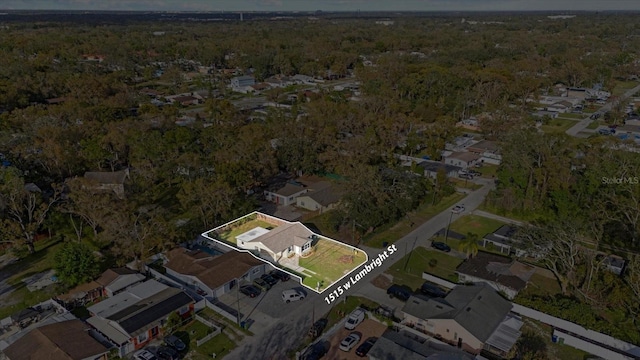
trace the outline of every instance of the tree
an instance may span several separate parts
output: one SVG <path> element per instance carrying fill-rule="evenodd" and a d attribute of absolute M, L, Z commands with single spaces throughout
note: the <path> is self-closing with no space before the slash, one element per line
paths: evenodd
<path fill-rule="evenodd" d="M 36 234 L 40 229 L 47 217 L 54 204 L 57 203 L 60 197 L 60 187 L 53 185 L 53 191 L 45 196 L 37 186 L 27 186 L 17 169 L 13 168 L 2 168 L 0 171 L 0 204 L 3 217 L 1 221 L 3 238 L 0 242 L 10 243 L 18 247 L 22 244 L 28 248 L 29 253 L 35 253 L 34 239 Z"/>
<path fill-rule="evenodd" d="M 459 243 L 459 250 L 465 252 L 467 258 L 471 258 L 477 255 L 479 250 L 478 239 L 478 235 L 474 233 L 468 232 L 466 238 Z"/>
<path fill-rule="evenodd" d="M 83 243 L 75 242 L 67 242 L 54 255 L 54 268 L 59 279 L 65 284 L 70 287 L 93 280 L 100 272 L 99 260 L 90 248 Z"/>

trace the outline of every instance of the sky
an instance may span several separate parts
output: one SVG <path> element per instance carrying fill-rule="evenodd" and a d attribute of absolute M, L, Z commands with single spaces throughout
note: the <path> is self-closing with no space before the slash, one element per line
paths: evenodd
<path fill-rule="evenodd" d="M 640 10 L 640 0 L 0 0 L 0 9 L 7 10 L 130 10 L 153 11 L 313 11 L 317 10 L 328 11 L 354 11 L 359 9 L 364 11 L 503 11 L 549 10 L 553 11 L 572 10 L 593 10 L 597 11 L 610 10 Z"/>

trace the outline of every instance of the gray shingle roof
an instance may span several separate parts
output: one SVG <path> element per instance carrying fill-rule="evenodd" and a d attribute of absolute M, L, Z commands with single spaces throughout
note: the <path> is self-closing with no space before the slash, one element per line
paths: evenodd
<path fill-rule="evenodd" d="M 488 284 L 480 283 L 466 286 L 460 285 L 455 287 L 445 298 L 424 300 L 413 296 L 409 299 L 403 308 L 403 312 L 421 319 L 453 319 L 482 342 L 486 341 L 510 311 L 512 306 L 511 302 L 503 298 Z"/>

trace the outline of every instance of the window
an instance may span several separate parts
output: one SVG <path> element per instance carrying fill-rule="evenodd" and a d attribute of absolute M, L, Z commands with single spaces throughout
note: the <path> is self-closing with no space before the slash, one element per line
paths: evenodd
<path fill-rule="evenodd" d="M 289 197 L 289 201 L 293 201 L 293 197 Z"/>
<path fill-rule="evenodd" d="M 154 337 L 158 335 L 159 331 L 157 326 L 151 329 L 151 333 L 152 337 Z"/>
<path fill-rule="evenodd" d="M 300 202 L 301 206 L 305 206 L 305 205 L 304 201 L 302 201 Z"/>
<path fill-rule="evenodd" d="M 148 334 L 149 333 L 145 332 L 141 334 L 137 337 L 138 343 L 143 343 L 147 341 L 148 339 Z"/>
<path fill-rule="evenodd" d="M 182 315 L 188 312 L 189 312 L 190 309 L 189 306 L 186 306 L 184 307 L 179 310 L 179 314 Z"/>
<path fill-rule="evenodd" d="M 311 242 L 308 242 L 304 244 L 302 248 L 302 250 L 303 252 L 307 250 L 311 247 Z"/>
<path fill-rule="evenodd" d="M 458 338 L 457 332 L 454 332 L 454 340 L 457 340 Z"/>

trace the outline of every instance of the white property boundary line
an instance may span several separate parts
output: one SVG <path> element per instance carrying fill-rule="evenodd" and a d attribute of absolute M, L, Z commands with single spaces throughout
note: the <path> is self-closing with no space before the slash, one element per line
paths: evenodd
<path fill-rule="evenodd" d="M 259 260 L 275 267 L 291 276 L 291 277 L 299 279 L 301 285 L 319 294 L 320 294 L 345 278 L 363 265 L 369 262 L 369 256 L 365 251 L 322 235 L 317 234 L 300 222 L 301 221 L 292 222 L 276 217 L 256 211 L 248 214 L 207 231 L 200 235 L 209 240 L 233 250 L 247 253 Z M 223 242 L 208 236 L 208 234 L 217 230 L 228 226 L 243 219 L 254 215 L 258 217 L 258 215 L 273 219 L 276 222 L 281 222 L 289 224 L 298 224 L 304 227 L 312 233 L 320 238 L 333 242 L 339 246 L 343 246 L 352 250 L 362 252 L 365 256 L 365 261 L 360 264 L 344 275 L 319 291 L 303 283 L 303 279 L 299 276 L 286 270 L 283 266 L 277 263 L 274 263 L 255 255 L 249 250 L 240 248 Z"/>

